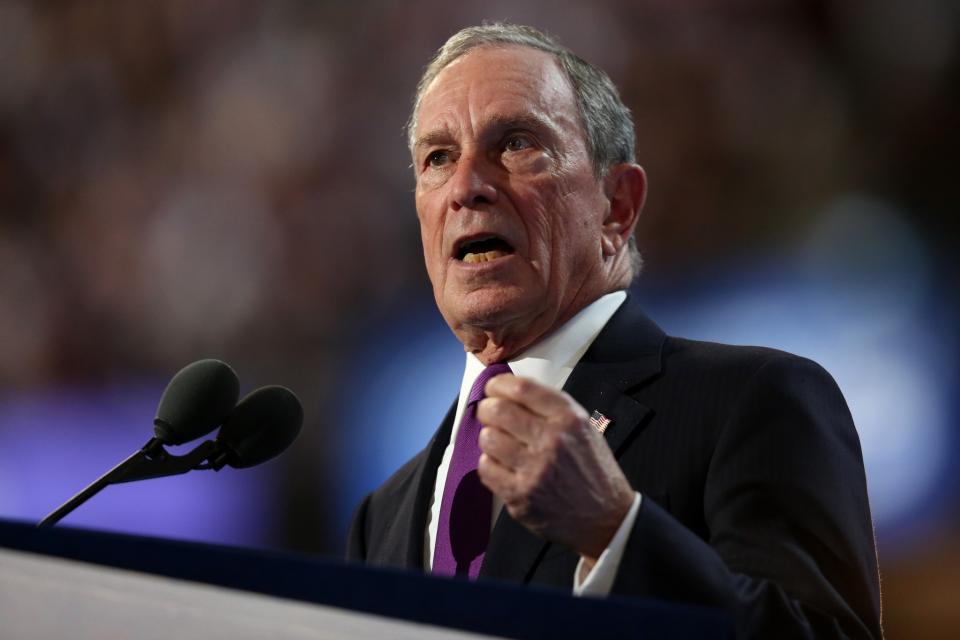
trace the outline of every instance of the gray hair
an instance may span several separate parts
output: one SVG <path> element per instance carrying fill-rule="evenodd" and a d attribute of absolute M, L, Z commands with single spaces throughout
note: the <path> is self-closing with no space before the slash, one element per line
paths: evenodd
<path fill-rule="evenodd" d="M 518 45 L 547 52 L 554 57 L 570 84 L 575 97 L 588 151 L 591 155 L 594 172 L 598 178 L 604 176 L 609 168 L 618 164 L 635 162 L 635 132 L 631 113 L 623 103 L 616 87 L 605 72 L 589 63 L 548 35 L 532 27 L 503 23 L 487 23 L 463 29 L 449 38 L 430 61 L 418 83 L 411 114 L 406 125 L 407 140 L 412 155 L 414 150 L 416 121 L 423 96 L 430 84 L 444 68 L 473 49 L 483 46 Z M 630 236 L 628 249 L 632 273 L 636 278 L 642 267 L 642 260 L 634 236 Z"/>

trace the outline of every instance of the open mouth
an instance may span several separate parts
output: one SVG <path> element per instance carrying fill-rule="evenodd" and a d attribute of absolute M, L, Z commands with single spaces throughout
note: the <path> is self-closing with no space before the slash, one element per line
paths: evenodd
<path fill-rule="evenodd" d="M 479 263 L 494 260 L 511 254 L 515 251 L 510 244 L 501 238 L 493 236 L 485 236 L 463 242 L 456 251 L 455 255 L 456 259 L 466 263 Z"/>

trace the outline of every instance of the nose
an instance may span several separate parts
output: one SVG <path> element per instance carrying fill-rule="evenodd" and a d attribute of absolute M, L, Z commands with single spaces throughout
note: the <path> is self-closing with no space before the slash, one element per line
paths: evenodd
<path fill-rule="evenodd" d="M 455 174 L 452 178 L 451 191 L 451 202 L 453 210 L 458 210 L 462 208 L 473 209 L 482 204 L 492 204 L 496 202 L 498 195 L 498 190 L 492 181 L 490 173 L 492 169 L 483 159 L 475 155 L 463 153 L 458 160 Z"/>

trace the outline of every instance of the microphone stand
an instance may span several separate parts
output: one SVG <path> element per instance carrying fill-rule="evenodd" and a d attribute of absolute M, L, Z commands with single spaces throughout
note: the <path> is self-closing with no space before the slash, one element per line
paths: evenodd
<path fill-rule="evenodd" d="M 225 458 L 219 444 L 212 440 L 205 441 L 187 454 L 179 456 L 173 455 L 164 449 L 163 444 L 158 438 L 154 437 L 139 450 L 134 453 L 85 488 L 38 523 L 37 528 L 49 528 L 109 485 L 146 479 L 183 474 L 194 469 L 210 469 L 219 470 L 225 463 Z M 217 454 L 217 459 L 212 458 Z"/>

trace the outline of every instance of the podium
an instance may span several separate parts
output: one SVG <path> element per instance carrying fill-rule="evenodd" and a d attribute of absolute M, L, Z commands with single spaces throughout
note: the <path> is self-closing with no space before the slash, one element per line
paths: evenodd
<path fill-rule="evenodd" d="M 0 636 L 13 640 L 42 638 L 257 639 L 393 638 L 573 638 L 716 639 L 733 637 L 733 623 L 725 613 L 713 609 L 626 598 L 576 598 L 563 591 L 519 585 L 432 577 L 414 572 L 370 568 L 309 556 L 65 528 L 37 530 L 32 524 L 0 521 Z"/>

